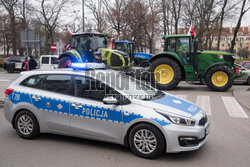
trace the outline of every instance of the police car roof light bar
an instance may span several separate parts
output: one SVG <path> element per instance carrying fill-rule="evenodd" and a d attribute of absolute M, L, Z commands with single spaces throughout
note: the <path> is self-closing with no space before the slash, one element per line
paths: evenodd
<path fill-rule="evenodd" d="M 106 69 L 106 65 L 103 63 L 72 63 L 72 66 L 71 67 L 75 70 L 85 70 L 100 69 Z"/>

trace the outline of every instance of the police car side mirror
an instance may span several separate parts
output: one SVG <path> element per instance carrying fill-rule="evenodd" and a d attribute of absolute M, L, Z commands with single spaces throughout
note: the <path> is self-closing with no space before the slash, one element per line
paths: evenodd
<path fill-rule="evenodd" d="M 111 96 L 110 97 L 106 97 L 103 99 L 103 103 L 106 104 L 118 104 L 119 103 L 117 99 Z"/>

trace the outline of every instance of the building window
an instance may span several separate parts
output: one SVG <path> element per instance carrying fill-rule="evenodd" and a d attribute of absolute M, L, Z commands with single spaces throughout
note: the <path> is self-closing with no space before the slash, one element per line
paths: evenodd
<path fill-rule="evenodd" d="M 245 39 L 250 41 L 250 37 L 248 37 Z"/>
<path fill-rule="evenodd" d="M 228 47 L 231 47 L 231 44 L 228 44 Z"/>
<path fill-rule="evenodd" d="M 229 41 L 231 41 L 231 37 L 230 37 L 226 39 Z"/>
<path fill-rule="evenodd" d="M 243 44 L 241 42 L 240 47 L 243 47 Z"/>
<path fill-rule="evenodd" d="M 222 44 L 222 47 L 226 46 L 224 45 L 226 44 Z"/>
<path fill-rule="evenodd" d="M 225 40 L 224 36 L 222 39 L 221 37 L 221 41 L 225 41 Z"/>
<path fill-rule="evenodd" d="M 217 38 L 215 38 L 215 41 L 217 41 Z"/>
<path fill-rule="evenodd" d="M 242 32 L 238 32 L 238 35 L 242 35 Z"/>

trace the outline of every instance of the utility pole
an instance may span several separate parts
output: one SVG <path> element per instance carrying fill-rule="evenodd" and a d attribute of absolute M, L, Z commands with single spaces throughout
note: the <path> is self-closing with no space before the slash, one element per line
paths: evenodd
<path fill-rule="evenodd" d="M 82 0 L 82 30 L 84 33 L 84 0 Z"/>

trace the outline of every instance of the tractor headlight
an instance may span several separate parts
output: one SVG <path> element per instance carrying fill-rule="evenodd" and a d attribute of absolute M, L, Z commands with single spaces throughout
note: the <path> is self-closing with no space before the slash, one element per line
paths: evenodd
<path fill-rule="evenodd" d="M 158 113 L 162 115 L 168 119 L 170 121 L 175 124 L 185 126 L 195 126 L 195 120 L 190 118 L 185 117 L 177 115 L 175 115 L 168 113 L 165 111 L 164 112 L 159 110 L 155 109 L 157 113 Z"/>

